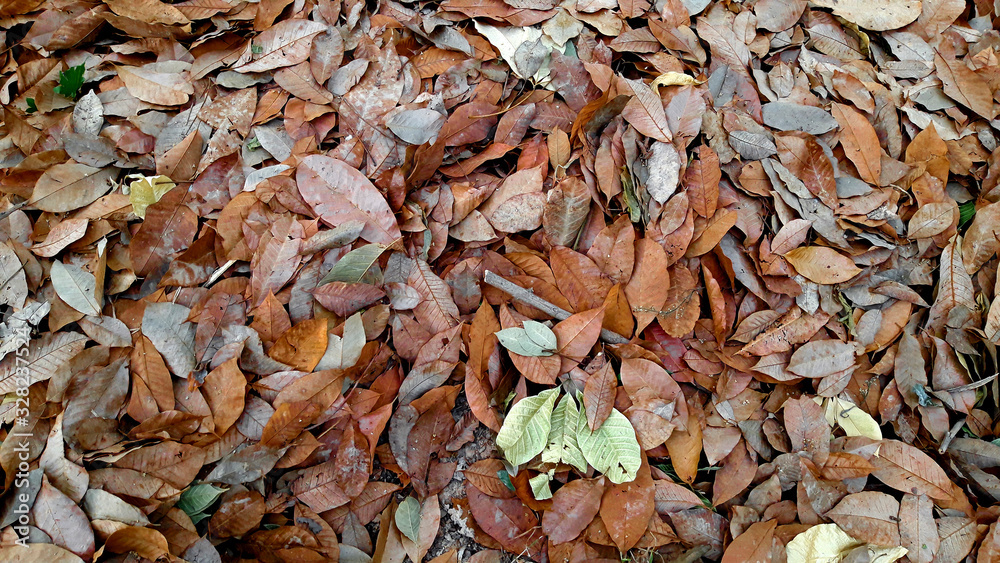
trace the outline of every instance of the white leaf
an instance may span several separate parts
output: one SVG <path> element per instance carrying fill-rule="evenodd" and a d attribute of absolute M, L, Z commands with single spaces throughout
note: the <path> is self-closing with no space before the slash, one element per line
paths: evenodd
<path fill-rule="evenodd" d="M 675 192 L 678 186 L 680 178 L 681 159 L 673 144 L 655 141 L 651 149 L 651 154 L 647 162 L 649 176 L 646 184 L 646 188 L 652 198 L 661 204 L 665 203 Z"/>
<path fill-rule="evenodd" d="M 94 91 L 90 91 L 76 102 L 73 112 L 73 123 L 74 131 L 79 134 L 91 137 L 95 137 L 100 133 L 104 120 L 104 109 L 102 103 Z"/>
<path fill-rule="evenodd" d="M 53 286 L 59 298 L 72 308 L 86 315 L 100 316 L 100 306 L 95 296 L 96 280 L 94 275 L 75 265 L 66 265 L 60 262 L 53 262 L 50 274 Z"/>

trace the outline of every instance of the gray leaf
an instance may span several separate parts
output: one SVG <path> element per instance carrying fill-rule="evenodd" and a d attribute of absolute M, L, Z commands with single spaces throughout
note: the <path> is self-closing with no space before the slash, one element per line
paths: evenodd
<path fill-rule="evenodd" d="M 77 322 L 87 335 L 100 344 L 111 347 L 128 347 L 132 345 L 130 329 L 120 320 L 116 318 L 107 316 L 87 316 Z"/>
<path fill-rule="evenodd" d="M 420 145 L 428 142 L 437 135 L 445 121 L 445 116 L 434 110 L 423 108 L 405 110 L 394 114 L 386 120 L 387 127 L 398 137 L 409 144 Z"/>
<path fill-rule="evenodd" d="M 0 245 L 0 283 L 0 303 L 9 305 L 16 310 L 23 307 L 28 296 L 28 290 L 26 276 L 21 262 L 9 242 L 3 241 Z"/>
<path fill-rule="evenodd" d="M 777 153 L 777 149 L 774 143 L 764 135 L 753 133 L 746 131 L 739 130 L 730 132 L 729 137 L 730 144 L 744 159 L 755 160 L 760 160 Z"/>
<path fill-rule="evenodd" d="M 150 340 L 163 357 L 170 370 L 178 377 L 186 378 L 196 367 L 194 348 L 195 329 L 187 320 L 191 309 L 175 303 L 164 302 L 147 304 L 144 312 L 142 324 L 142 331 Z"/>
<path fill-rule="evenodd" d="M 819 135 L 830 131 L 837 127 L 837 122 L 828 112 L 816 107 L 784 102 L 775 102 L 766 104 L 762 108 L 764 124 L 782 131 L 802 131 L 815 135 Z"/>

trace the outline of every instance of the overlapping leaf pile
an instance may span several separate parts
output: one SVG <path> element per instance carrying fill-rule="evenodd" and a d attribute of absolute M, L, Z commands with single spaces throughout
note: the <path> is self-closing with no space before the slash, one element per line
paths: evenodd
<path fill-rule="evenodd" d="M 1000 152 L 995 131 L 1000 85 L 996 4 L 982 0 L 747 0 L 445 0 L 433 3 L 344 0 L 11 0 L 0 6 L 3 50 L 0 141 L 0 375 L 3 483 L 0 560 L 9 561 L 500 561 L 502 551 L 535 560 L 812 561 L 1000 562 L 997 344 L 1000 340 Z M 483 282 L 488 272 L 513 284 L 513 295 Z"/>

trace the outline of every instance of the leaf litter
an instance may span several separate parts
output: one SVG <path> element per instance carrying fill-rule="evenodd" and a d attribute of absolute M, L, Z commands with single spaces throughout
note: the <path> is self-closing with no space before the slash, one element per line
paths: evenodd
<path fill-rule="evenodd" d="M 0 471 L 0 561 L 504 561 L 658 561 L 919 562 L 1000 561 L 1000 388 L 996 351 L 1000 340 L 997 101 L 1000 82 L 995 4 L 952 0 L 776 1 L 445 0 L 438 4 L 354 0 L 65 3 L 23 0 L 0 7 L 4 87 L 0 131 Z"/>

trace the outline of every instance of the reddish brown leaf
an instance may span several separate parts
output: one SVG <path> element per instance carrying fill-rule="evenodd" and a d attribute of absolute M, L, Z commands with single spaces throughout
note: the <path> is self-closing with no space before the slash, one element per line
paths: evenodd
<path fill-rule="evenodd" d="M 562 486 L 553 496 L 552 505 L 545 513 L 542 520 L 542 530 L 553 544 L 561 544 L 572 540 L 578 536 L 584 531 L 597 514 L 602 504 L 602 496 L 606 492 L 603 478 L 598 479 L 579 479 Z"/>

